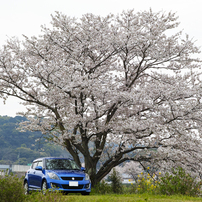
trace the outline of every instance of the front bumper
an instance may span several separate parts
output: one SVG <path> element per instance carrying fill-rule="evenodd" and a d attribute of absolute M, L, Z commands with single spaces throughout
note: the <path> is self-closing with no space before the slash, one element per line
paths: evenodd
<path fill-rule="evenodd" d="M 90 180 L 78 181 L 78 186 L 71 186 L 71 183 L 68 183 L 71 181 L 57 180 L 51 180 L 47 182 L 47 188 L 51 190 L 55 190 L 69 192 L 91 192 L 91 185 Z"/>

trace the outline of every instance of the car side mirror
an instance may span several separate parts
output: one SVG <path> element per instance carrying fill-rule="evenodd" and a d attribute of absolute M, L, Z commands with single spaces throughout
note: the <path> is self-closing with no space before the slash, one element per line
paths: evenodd
<path fill-rule="evenodd" d="M 85 171 L 85 168 L 83 167 L 81 167 L 81 171 Z"/>
<path fill-rule="evenodd" d="M 41 170 L 42 172 L 42 166 L 37 166 L 36 165 L 35 170 Z"/>

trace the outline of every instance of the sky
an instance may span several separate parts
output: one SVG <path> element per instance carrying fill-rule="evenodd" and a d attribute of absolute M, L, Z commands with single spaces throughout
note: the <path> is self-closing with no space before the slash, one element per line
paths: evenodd
<path fill-rule="evenodd" d="M 159 0 L 104 0 L 100 1 L 90 0 L 0 0 L 0 48 L 5 44 L 7 39 L 14 36 L 23 39 L 22 35 L 31 36 L 38 36 L 41 32 L 41 25 L 45 25 L 50 26 L 51 14 L 54 14 L 56 10 L 68 16 L 80 18 L 83 14 L 92 13 L 96 15 L 105 16 L 110 13 L 116 14 L 120 13 L 124 10 L 134 9 L 135 12 L 143 11 L 151 9 L 155 12 L 161 11 L 170 12 L 176 12 L 176 16 L 180 16 L 178 20 L 180 23 L 179 29 L 188 34 L 194 40 L 197 46 L 202 47 L 202 14 L 201 10 L 202 4 L 202 0 L 165 0 L 167 1 Z M 5 105 L 0 97 L 0 115 L 3 116 L 5 115 L 15 117 L 16 113 L 25 110 L 24 106 L 20 105 L 18 100 L 13 98 L 9 98 Z M 202 58 L 202 53 L 200 57 Z"/>

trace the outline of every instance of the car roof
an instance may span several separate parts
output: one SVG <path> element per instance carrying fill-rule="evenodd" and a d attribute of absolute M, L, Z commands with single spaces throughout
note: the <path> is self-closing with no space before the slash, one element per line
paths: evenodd
<path fill-rule="evenodd" d="M 74 159 L 62 157 L 41 157 L 43 158 L 38 158 L 34 160 L 33 161 L 33 162 L 38 161 L 45 159 L 61 159 L 72 160 Z"/>

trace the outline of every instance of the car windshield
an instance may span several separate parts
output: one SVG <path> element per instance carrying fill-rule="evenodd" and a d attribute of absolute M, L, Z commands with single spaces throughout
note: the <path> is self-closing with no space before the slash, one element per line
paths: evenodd
<path fill-rule="evenodd" d="M 75 162 L 75 161 L 67 159 L 47 159 L 46 162 L 46 169 L 49 170 L 78 170 L 80 169 L 78 165 Z"/>

